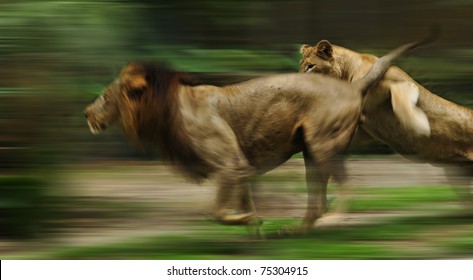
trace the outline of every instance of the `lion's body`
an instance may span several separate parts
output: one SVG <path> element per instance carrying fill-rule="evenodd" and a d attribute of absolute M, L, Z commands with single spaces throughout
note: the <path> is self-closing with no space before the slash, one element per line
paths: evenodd
<path fill-rule="evenodd" d="M 303 151 L 307 165 L 309 193 L 313 199 L 309 203 L 308 211 L 305 222 L 309 225 L 324 212 L 326 202 L 325 191 L 327 178 L 332 174 L 342 181 L 345 174 L 343 163 L 338 156 L 348 145 L 357 127 L 361 111 L 361 96 L 358 88 L 346 82 L 317 75 L 303 74 L 286 74 L 264 77 L 233 85 L 222 87 L 206 85 L 193 86 L 182 83 L 178 73 L 166 74 L 162 81 L 163 71 L 150 64 L 135 63 L 125 67 L 118 80 L 106 89 L 105 94 L 85 110 L 92 132 L 104 129 L 114 122 L 120 122 L 125 132 L 136 142 L 156 145 L 164 158 L 193 179 L 214 178 L 219 186 L 215 216 L 223 222 L 248 222 L 254 211 L 249 193 L 248 182 L 252 177 L 277 167 L 296 153 Z M 140 95 L 134 88 L 138 84 L 144 90 Z M 119 87 L 125 92 L 120 92 Z"/>
<path fill-rule="evenodd" d="M 392 66 L 387 71 L 380 82 L 368 92 L 363 109 L 364 121 L 361 127 L 367 134 L 390 145 L 398 152 L 409 157 L 434 163 L 439 162 L 447 162 L 462 159 L 469 161 L 473 159 L 473 113 L 471 109 L 460 106 L 444 99 L 432 93 L 416 82 L 407 74 L 399 68 Z M 402 125 L 398 115 L 392 105 L 393 86 L 405 82 L 415 85 L 418 94 L 417 107 L 424 112 L 428 119 L 431 131 L 430 137 L 414 135 L 410 129 Z M 363 78 L 378 58 L 371 55 L 358 53 L 332 44 L 334 61 L 332 67 L 337 69 L 339 74 L 338 78 L 352 82 Z M 321 59 L 316 57 L 316 52 L 312 51 L 301 63 L 301 70 L 310 59 L 315 64 Z M 359 137 L 370 137 L 365 134 Z"/>
<path fill-rule="evenodd" d="M 401 154 L 405 155 L 410 158 L 433 163 L 451 162 L 458 161 L 469 161 L 473 160 L 473 111 L 467 108 L 460 106 L 435 95 L 406 76 L 406 80 L 413 82 L 418 87 L 419 93 L 419 97 L 417 105 L 428 117 L 431 130 L 431 137 L 415 137 L 410 132 L 400 125 L 393 113 L 388 104 L 384 106 L 375 108 L 366 106 L 366 119 L 361 128 L 376 138 L 388 144 Z M 379 89 L 383 90 L 386 94 L 386 99 L 389 100 L 389 91 L 388 80 L 381 82 L 382 86 Z M 368 94 L 379 94 L 375 91 Z M 385 79 L 390 79 L 388 75 Z"/>
<path fill-rule="evenodd" d="M 425 162 L 444 167 L 450 184 L 460 186 L 461 195 L 470 204 L 472 200 L 469 185 L 473 171 L 473 110 L 450 102 L 432 93 L 414 80 L 400 68 L 391 66 L 387 71 L 379 83 L 368 92 L 363 107 L 363 121 L 354 137 L 351 145 L 365 144 L 376 139 L 386 143 L 399 153 L 410 160 Z M 330 45 L 331 50 L 330 57 L 320 56 L 320 43 L 310 48 L 306 44 L 302 50 L 304 57 L 301 61 L 301 72 L 307 72 L 322 73 L 351 82 L 355 82 L 364 76 L 378 59 L 374 56 L 360 53 L 335 45 Z M 430 126 L 430 135 L 420 135 L 415 131 L 415 127 L 421 127 L 426 118 Z M 328 41 L 322 40 L 325 49 L 329 45 Z M 414 119 L 415 126 L 408 124 Z"/>
<path fill-rule="evenodd" d="M 278 166 L 289 158 L 295 153 L 303 151 L 303 139 L 314 138 L 324 139 L 317 146 L 317 156 L 322 160 L 326 157 L 332 157 L 332 146 L 339 146 L 337 150 L 343 149 L 348 142 L 357 124 L 361 105 L 357 90 L 345 83 L 339 83 L 334 79 L 327 79 L 321 76 L 285 74 L 255 79 L 235 85 L 220 88 L 211 86 L 201 86 L 187 89 L 193 99 L 182 102 L 190 104 L 184 109 L 191 119 L 200 119 L 199 114 L 212 112 L 212 118 L 205 118 L 205 122 L 200 125 L 193 123 L 188 130 L 194 141 L 201 141 L 205 135 L 200 135 L 201 131 L 208 132 L 214 130 L 214 134 L 220 134 L 224 131 L 236 139 L 238 145 L 250 165 L 258 173 L 263 173 Z M 305 135 L 299 139 L 298 129 L 302 129 Z M 215 142 L 221 141 L 222 135 L 217 135 Z M 337 96 L 335 100 L 329 97 L 333 94 Z M 202 147 L 200 142 L 196 148 Z"/>

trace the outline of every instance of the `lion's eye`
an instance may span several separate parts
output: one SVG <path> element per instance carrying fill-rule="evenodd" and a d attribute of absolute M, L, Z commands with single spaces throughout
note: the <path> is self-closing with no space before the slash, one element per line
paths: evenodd
<path fill-rule="evenodd" d="M 143 91 L 143 89 L 139 88 L 132 88 L 134 89 L 129 89 L 127 92 L 128 96 L 132 98 L 138 98 L 142 95 Z"/>
<path fill-rule="evenodd" d="M 306 71 L 309 71 L 316 65 L 312 64 L 308 64 L 306 67 Z"/>

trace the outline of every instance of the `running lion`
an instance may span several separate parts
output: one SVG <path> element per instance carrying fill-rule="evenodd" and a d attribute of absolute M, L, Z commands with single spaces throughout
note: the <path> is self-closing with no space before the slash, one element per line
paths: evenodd
<path fill-rule="evenodd" d="M 168 67 L 150 62 L 132 62 L 125 66 L 118 77 L 105 89 L 103 94 L 85 109 L 84 113 L 91 131 L 96 134 L 115 124 L 120 124 L 127 136 L 137 144 L 157 147 L 162 157 L 184 174 L 197 181 L 209 178 L 215 179 L 218 186 L 215 208 L 212 213 L 218 221 L 229 224 L 250 224 L 257 220 L 251 196 L 249 183 L 254 176 L 265 173 L 283 163 L 296 153 L 303 152 L 306 168 L 306 177 L 308 192 L 308 207 L 301 227 L 309 229 L 326 210 L 326 186 L 330 176 L 343 183 L 345 176 L 345 166 L 340 154 L 347 148 L 360 120 L 363 96 L 385 73 L 393 59 L 425 42 L 417 42 L 402 46 L 377 61 L 370 71 L 355 84 L 322 75 L 292 73 L 261 77 L 237 84 L 220 87 L 209 85 L 194 85 L 185 74 L 174 71 Z"/>

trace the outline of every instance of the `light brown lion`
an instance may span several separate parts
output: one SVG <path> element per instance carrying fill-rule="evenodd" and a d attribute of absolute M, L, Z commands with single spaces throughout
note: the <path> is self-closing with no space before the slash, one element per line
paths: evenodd
<path fill-rule="evenodd" d="M 303 151 L 306 168 L 306 177 L 309 196 L 307 210 L 303 223 L 304 228 L 311 227 L 316 219 L 324 213 L 326 206 L 326 186 L 330 175 L 343 182 L 345 174 L 344 162 L 338 156 L 348 145 L 359 122 L 364 92 L 379 80 L 393 59 L 422 43 L 412 43 L 399 48 L 379 60 L 368 74 L 357 83 L 351 83 L 321 75 L 305 74 L 286 74 L 263 77 L 232 85 L 221 87 L 206 85 L 193 86 L 183 74 L 153 63 L 133 62 L 124 67 L 118 78 L 107 87 L 102 95 L 84 110 L 91 132 L 97 133 L 116 123 L 120 124 L 127 135 L 136 143 L 156 146 L 162 157 L 190 177 L 199 180 L 210 178 L 217 180 L 218 188 L 214 216 L 223 223 L 246 224 L 256 220 L 255 212 L 250 193 L 249 182 L 252 177 L 277 167 L 296 153 Z"/>
<path fill-rule="evenodd" d="M 379 83 L 369 90 L 363 108 L 363 121 L 354 138 L 352 145 L 364 144 L 376 139 L 386 143 L 399 153 L 412 160 L 427 162 L 444 167 L 451 185 L 459 185 L 458 190 L 466 203 L 472 203 L 472 199 L 469 185 L 473 171 L 473 111 L 446 100 L 430 92 L 399 68 L 394 66 L 389 68 Z M 343 80 L 355 83 L 365 75 L 377 61 L 376 57 L 372 55 L 359 53 L 330 43 L 325 39 L 314 46 L 302 45 L 301 52 L 303 57 L 300 63 L 300 72 L 320 73 Z M 430 135 L 418 131 L 426 130 L 430 123 Z M 413 129 L 412 125 L 417 126 L 420 130 Z"/>

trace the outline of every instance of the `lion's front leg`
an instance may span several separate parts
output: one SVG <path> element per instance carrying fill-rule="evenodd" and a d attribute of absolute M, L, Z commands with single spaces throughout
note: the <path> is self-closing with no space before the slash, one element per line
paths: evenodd
<path fill-rule="evenodd" d="M 215 218 L 221 223 L 229 225 L 246 225 L 250 235 L 256 238 L 263 238 L 264 236 L 261 229 L 262 221 L 258 215 L 257 215 L 251 193 L 251 185 L 247 182 L 241 182 L 234 185 L 231 184 L 218 186 L 216 206 L 215 209 Z"/>
<path fill-rule="evenodd" d="M 250 185 L 249 181 L 252 174 L 251 168 L 245 164 L 236 164 L 236 167 L 231 167 L 227 166 L 217 173 L 216 177 L 217 189 L 216 199 L 214 211 L 214 216 L 219 221 L 226 224 L 249 224 L 254 223 L 257 218 L 251 194 Z M 242 160 L 235 162 L 239 163 L 246 163 Z"/>
<path fill-rule="evenodd" d="M 256 214 L 253 208 L 248 208 L 247 201 L 249 198 L 251 201 L 251 197 L 248 197 L 249 193 L 249 184 L 242 182 L 237 183 L 226 180 L 221 180 L 218 185 L 215 205 L 214 210 L 214 215 L 217 220 L 225 224 L 231 224 L 235 225 L 250 224 L 256 218 Z"/>
<path fill-rule="evenodd" d="M 253 168 L 249 163 L 244 154 L 232 129 L 225 120 L 217 115 L 197 125 L 193 121 L 193 126 L 188 127 L 189 132 L 194 138 L 198 152 L 202 158 L 206 159 L 209 165 L 213 167 L 212 176 L 217 185 L 216 199 L 213 214 L 216 220 L 225 224 L 246 224 L 250 223 L 255 214 L 245 209 L 242 204 L 242 199 L 248 192 L 249 186 L 248 181 L 254 172 Z"/>

